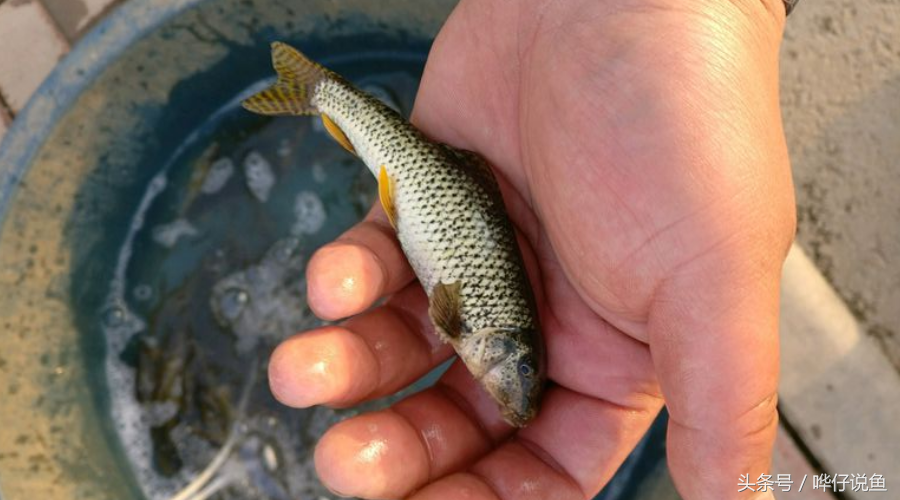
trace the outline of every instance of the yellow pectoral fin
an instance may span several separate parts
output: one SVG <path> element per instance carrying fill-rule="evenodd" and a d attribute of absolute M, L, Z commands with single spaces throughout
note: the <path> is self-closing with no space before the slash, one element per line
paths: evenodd
<path fill-rule="evenodd" d="M 393 186 L 392 181 L 388 175 L 385 166 L 382 165 L 379 172 L 378 179 L 378 186 L 379 198 L 383 208 L 392 226 L 396 229 L 396 213 L 393 198 Z"/>
<path fill-rule="evenodd" d="M 326 129 L 333 138 L 343 147 L 352 154 L 356 155 L 356 151 L 344 132 L 341 129 L 327 114 L 322 113 L 321 118 Z"/>

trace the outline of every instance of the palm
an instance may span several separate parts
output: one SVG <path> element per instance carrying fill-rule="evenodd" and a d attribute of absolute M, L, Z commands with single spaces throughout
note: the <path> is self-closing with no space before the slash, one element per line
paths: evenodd
<path fill-rule="evenodd" d="M 748 178 L 753 172 L 740 173 L 747 184 L 724 181 L 746 166 L 724 157 L 747 154 L 733 149 L 757 147 L 753 136 L 736 143 L 730 130 L 713 131 L 728 118 L 746 110 L 729 110 L 714 101 L 730 98 L 709 74 L 690 74 L 708 44 L 681 36 L 675 43 L 654 25 L 652 35 L 627 21 L 640 15 L 576 12 L 582 23 L 560 22 L 566 29 L 530 26 L 527 19 L 512 27 L 521 34 L 511 38 L 495 28 L 511 15 L 503 11 L 485 17 L 485 9 L 465 4 L 444 28 L 434 48 L 424 78 L 414 119 L 432 135 L 486 155 L 510 182 L 515 195 L 507 198 L 514 216 L 540 258 L 549 283 L 570 281 L 589 308 L 630 335 L 644 342 L 652 292 L 681 263 L 707 254 L 710 246 L 740 229 L 740 225 L 715 226 L 716 211 L 735 210 L 727 206 L 757 179 Z M 571 298 L 555 286 L 547 297 L 550 308 L 567 306 Z M 692 20 L 673 12 L 672 32 Z M 711 151 L 711 146 L 727 137 L 730 151 Z M 695 33 L 696 38 L 711 38 L 714 33 Z"/>
<path fill-rule="evenodd" d="M 658 9 L 649 23 L 646 8 L 609 10 L 601 1 L 576 9 L 564 2 L 533 10 L 524 3 L 478 0 L 461 3 L 441 32 L 429 58 L 412 119 L 433 138 L 484 154 L 499 172 L 508 209 L 523 236 L 546 338 L 551 385 L 539 419 L 512 439 L 492 404 L 458 366 L 432 391 L 401 403 L 392 412 L 344 422 L 324 438 L 316 459 L 324 480 L 343 492 L 366 496 L 400 496 L 458 470 L 420 492 L 422 498 L 448 498 L 463 489 L 507 498 L 546 497 L 550 490 L 570 499 L 591 496 L 607 481 L 666 401 L 672 413 L 670 466 L 686 498 L 723 498 L 733 494 L 738 474 L 766 468 L 777 361 L 777 340 L 753 334 L 756 329 L 774 331 L 777 312 L 777 274 L 789 237 L 791 196 L 779 131 L 765 119 L 779 113 L 770 83 L 754 76 L 772 63 L 740 46 L 741 25 L 725 36 L 710 16 Z M 368 287 L 337 293 L 353 270 L 333 271 L 335 262 L 349 260 L 347 247 L 331 257 L 324 250 L 310 266 L 311 303 L 323 316 L 341 317 L 365 308 L 381 293 L 397 291 L 386 307 L 351 320 L 348 326 L 372 345 L 376 338 L 421 355 L 405 359 L 405 368 L 388 367 L 384 359 L 376 360 L 379 382 L 373 387 L 347 382 L 342 394 L 314 402 L 346 404 L 392 391 L 450 354 L 446 348 L 396 338 L 391 312 L 414 317 L 412 330 L 428 329 L 422 298 L 391 241 L 370 227 L 349 238 L 380 255 L 387 276 Z M 378 465 L 354 465 L 372 441 L 371 425 L 382 426 L 385 440 L 394 440 L 395 457 L 380 457 Z M 279 357 L 296 363 L 298 355 L 275 355 L 272 388 L 291 404 L 291 390 L 283 387 Z M 404 474 L 385 473 L 349 492 L 348 480 L 403 463 Z M 687 475 L 714 464 L 727 472 L 708 479 L 696 492 Z M 360 264 L 353 283 L 378 273 Z M 715 449 L 721 439 L 734 439 L 727 453 Z M 749 340 L 756 349 L 741 353 L 735 343 Z M 757 440 L 736 442 L 750 431 L 762 432 Z M 365 369 L 348 369 L 348 378 L 365 377 Z M 427 432 L 441 434 L 444 441 L 430 441 Z M 743 77 L 755 85 L 733 88 Z M 724 323 L 735 338 L 721 337 Z"/>

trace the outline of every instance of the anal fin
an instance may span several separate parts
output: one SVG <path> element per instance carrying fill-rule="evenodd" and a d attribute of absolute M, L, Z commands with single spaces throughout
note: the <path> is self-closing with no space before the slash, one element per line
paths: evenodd
<path fill-rule="evenodd" d="M 378 176 L 378 189 L 380 202 L 392 226 L 396 229 L 396 211 L 393 198 L 393 183 L 386 171 L 386 167 L 382 164 Z"/>
<path fill-rule="evenodd" d="M 332 137 L 337 142 L 348 151 L 353 154 L 356 155 L 355 149 L 343 131 L 328 115 L 321 113 L 321 118 L 325 128 Z"/>

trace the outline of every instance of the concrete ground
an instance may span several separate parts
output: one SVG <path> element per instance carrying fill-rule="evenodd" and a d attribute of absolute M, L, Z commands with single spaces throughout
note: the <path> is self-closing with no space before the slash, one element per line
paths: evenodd
<path fill-rule="evenodd" d="M 884 498 L 896 498 L 900 471 L 900 436 L 896 423 L 900 417 L 900 234 L 900 95 L 900 0 L 822 0 L 801 3 L 787 24 L 781 59 L 782 110 L 794 175 L 798 208 L 798 244 L 809 258 L 794 250 L 786 263 L 783 287 L 781 412 L 817 466 L 833 474 L 858 469 L 885 474 L 889 486 Z M 847 498 L 869 497 L 853 491 L 842 494 Z"/>
<path fill-rule="evenodd" d="M 121 0 L 0 0 L 0 71 L 0 137 L 11 120 L 11 117 L 23 107 L 32 93 L 64 54 L 70 49 L 71 45 L 105 13 Z"/>
<path fill-rule="evenodd" d="M 785 128 L 792 159 L 798 206 L 798 243 L 786 264 L 783 292 L 781 409 L 785 425 L 778 435 L 773 474 L 790 473 L 796 484 L 790 493 L 779 493 L 779 498 L 816 499 L 831 496 L 806 485 L 802 493 L 795 490 L 804 474 L 811 483 L 813 474 L 883 474 L 888 493 L 840 492 L 840 499 L 893 498 L 900 487 L 900 412 L 900 198 L 900 0 L 805 0 L 788 21 L 782 53 L 782 100 Z M 0 0 L 0 138 L 38 85 L 81 35 L 120 0 Z"/>
<path fill-rule="evenodd" d="M 782 104 L 797 193 L 799 225 L 798 240 L 864 327 L 867 334 L 878 340 L 896 368 L 900 369 L 900 194 L 900 0 L 819 0 L 802 4 L 788 23 L 782 53 Z"/>

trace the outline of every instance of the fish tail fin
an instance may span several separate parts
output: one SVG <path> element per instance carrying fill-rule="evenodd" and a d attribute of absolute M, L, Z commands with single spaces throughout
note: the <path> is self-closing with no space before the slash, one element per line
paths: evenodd
<path fill-rule="evenodd" d="M 278 76 L 276 83 L 270 87 L 253 95 L 242 102 L 242 106 L 249 111 L 265 115 L 310 115 L 319 113 L 312 102 L 316 85 L 324 79 L 330 78 L 331 74 L 328 70 L 307 58 L 297 50 L 282 42 L 273 42 L 271 46 L 273 64 Z"/>

